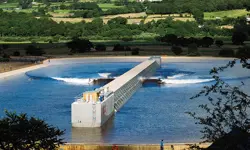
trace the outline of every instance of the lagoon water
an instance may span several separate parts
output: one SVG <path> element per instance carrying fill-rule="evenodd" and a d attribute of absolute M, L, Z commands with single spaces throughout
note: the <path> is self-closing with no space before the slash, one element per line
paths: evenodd
<path fill-rule="evenodd" d="M 197 108 L 199 104 L 207 102 L 207 98 L 203 97 L 195 100 L 188 99 L 199 92 L 203 86 L 215 83 L 209 74 L 210 69 L 215 66 L 221 66 L 226 64 L 229 60 L 219 60 L 209 59 L 195 60 L 191 61 L 174 59 L 163 62 L 162 67 L 154 75 L 164 77 L 165 85 L 146 84 L 136 92 L 128 102 L 114 117 L 110 119 L 106 125 L 101 128 L 90 129 L 71 128 L 71 104 L 76 96 L 87 90 L 92 90 L 100 86 L 89 84 L 89 79 L 100 77 L 98 73 L 111 73 L 111 76 L 115 77 L 120 75 L 127 71 L 139 63 L 138 61 L 124 62 L 118 61 L 96 63 L 95 61 L 87 62 L 83 60 L 79 61 L 68 61 L 68 63 L 56 63 L 47 67 L 25 73 L 27 74 L 20 75 L 3 80 L 0 80 L 0 117 L 4 117 L 4 108 L 10 111 L 23 112 L 27 113 L 31 116 L 35 116 L 45 120 L 50 124 L 57 126 L 61 129 L 65 129 L 65 137 L 66 142 L 103 143 L 158 143 L 162 138 L 166 142 L 189 142 L 200 141 L 201 134 L 199 133 L 200 127 L 196 125 L 194 120 L 184 112 L 192 111 L 203 115 L 203 111 Z M 221 77 L 231 84 L 238 85 L 241 81 L 245 82 L 244 91 L 250 91 L 250 71 L 237 66 L 222 73 Z"/>

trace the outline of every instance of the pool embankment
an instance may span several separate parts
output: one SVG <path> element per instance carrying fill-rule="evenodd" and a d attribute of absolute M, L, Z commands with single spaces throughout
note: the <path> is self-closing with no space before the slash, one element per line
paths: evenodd
<path fill-rule="evenodd" d="M 160 149 L 160 145 L 158 144 L 139 144 L 123 145 L 114 145 L 108 144 L 110 145 L 103 144 L 105 145 L 99 144 L 100 145 L 96 144 L 73 144 L 70 143 L 60 146 L 59 150 L 113 150 L 115 146 L 118 147 L 115 149 L 120 150 L 158 150 Z M 164 145 L 164 149 L 167 150 L 187 150 L 190 146 L 191 145 L 196 144 L 194 143 L 165 143 Z M 200 144 L 196 143 L 202 148 L 206 148 L 211 145 L 209 144 L 211 143 L 204 143 Z"/>

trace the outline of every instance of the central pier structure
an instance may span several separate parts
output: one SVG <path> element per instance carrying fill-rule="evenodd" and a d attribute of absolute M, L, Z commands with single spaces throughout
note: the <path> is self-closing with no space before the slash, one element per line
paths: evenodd
<path fill-rule="evenodd" d="M 136 91 L 138 89 L 141 87 L 144 79 L 151 77 L 160 66 L 161 64 L 161 57 L 153 56 L 133 68 L 122 75 L 116 78 L 104 86 L 93 91 L 89 91 L 85 92 L 72 103 L 71 108 L 71 119 L 73 127 L 100 127 L 116 112 L 123 106 Z"/>

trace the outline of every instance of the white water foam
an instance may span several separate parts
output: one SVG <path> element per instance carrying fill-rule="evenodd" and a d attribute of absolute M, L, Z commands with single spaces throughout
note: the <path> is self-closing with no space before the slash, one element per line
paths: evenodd
<path fill-rule="evenodd" d="M 208 82 L 215 80 L 213 79 L 162 79 L 161 81 L 166 84 L 194 84 Z"/>
<path fill-rule="evenodd" d="M 89 79 L 83 78 L 84 79 L 80 78 L 64 78 L 56 77 L 52 77 L 52 79 L 66 82 L 66 83 L 78 85 L 88 85 L 93 83 L 94 79 L 90 79 L 89 77 Z"/>
<path fill-rule="evenodd" d="M 175 75 L 166 77 L 169 79 L 174 79 L 182 77 L 188 75 L 186 74 L 177 74 Z"/>
<path fill-rule="evenodd" d="M 109 78 L 111 74 L 112 73 L 99 73 L 98 72 L 99 76 L 106 78 Z"/>

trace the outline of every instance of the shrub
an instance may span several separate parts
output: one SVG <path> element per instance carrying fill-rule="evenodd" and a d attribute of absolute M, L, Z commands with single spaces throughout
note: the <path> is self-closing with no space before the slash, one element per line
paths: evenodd
<path fill-rule="evenodd" d="M 133 38 L 131 37 L 124 37 L 122 38 L 121 39 L 121 40 L 126 42 L 133 41 Z"/>
<path fill-rule="evenodd" d="M 183 51 L 181 47 L 176 46 L 172 46 L 171 51 L 176 55 L 180 55 Z"/>
<path fill-rule="evenodd" d="M 75 53 L 82 53 L 88 51 L 92 50 L 90 49 L 93 48 L 93 43 L 91 42 L 87 39 L 80 39 L 76 37 L 75 37 L 71 39 L 73 40 L 67 43 L 66 42 L 66 46 L 70 49 L 70 52 Z"/>
<path fill-rule="evenodd" d="M 232 43 L 235 45 L 242 45 L 244 42 L 245 41 L 247 40 L 247 35 L 245 33 L 238 31 L 237 31 L 233 33 L 232 38 Z"/>
<path fill-rule="evenodd" d="M 169 44 L 170 45 L 174 45 L 176 43 L 177 37 L 175 34 L 168 34 L 162 37 L 161 38 L 161 42 L 165 42 Z"/>
<path fill-rule="evenodd" d="M 198 51 L 197 44 L 193 43 L 191 44 L 189 44 L 188 47 L 188 56 L 200 56 L 200 53 Z"/>
<path fill-rule="evenodd" d="M 140 49 L 138 48 L 134 48 L 133 50 L 132 48 L 131 55 L 139 55 L 139 53 Z"/>
<path fill-rule="evenodd" d="M 224 45 L 224 42 L 221 40 L 216 40 L 215 43 L 217 47 L 220 47 Z"/>
<path fill-rule="evenodd" d="M 236 57 L 241 58 L 250 58 L 250 46 L 243 46 L 245 47 L 241 47 L 237 50 L 236 54 Z"/>
<path fill-rule="evenodd" d="M 15 51 L 14 53 L 13 51 L 13 56 L 20 56 L 20 52 L 19 51 Z"/>
<path fill-rule="evenodd" d="M 10 59 L 10 56 L 8 54 L 4 53 L 2 57 L 5 59 Z"/>
<path fill-rule="evenodd" d="M 201 39 L 202 45 L 202 47 L 211 47 L 209 46 L 213 45 L 214 41 L 213 38 L 207 37 L 205 37 Z"/>
<path fill-rule="evenodd" d="M 27 56 L 28 55 L 37 56 L 41 56 L 46 53 L 43 51 L 44 50 L 40 48 L 33 45 L 29 45 L 29 46 L 25 48 Z"/>
<path fill-rule="evenodd" d="M 10 60 L 11 59 L 5 58 L 0 58 L 0 62 L 9 62 Z"/>
<path fill-rule="evenodd" d="M 121 44 L 117 44 L 115 45 L 114 46 L 113 51 L 124 51 L 124 46 L 120 45 Z"/>
<path fill-rule="evenodd" d="M 220 49 L 219 56 L 226 57 L 234 57 L 235 55 L 234 50 L 233 50 L 229 48 L 223 48 L 221 51 Z"/>
<path fill-rule="evenodd" d="M 106 46 L 103 44 L 97 44 L 95 47 L 96 51 L 106 51 Z"/>
<path fill-rule="evenodd" d="M 128 46 L 126 46 L 125 49 L 125 51 L 131 51 L 131 48 Z"/>

